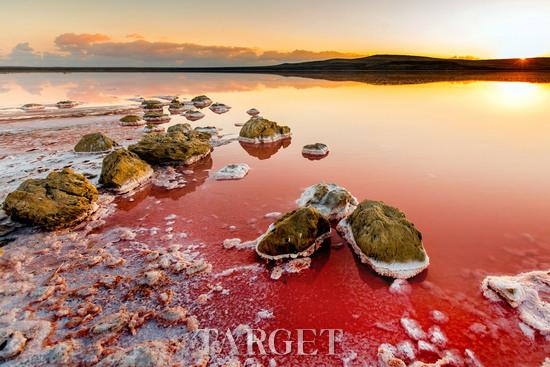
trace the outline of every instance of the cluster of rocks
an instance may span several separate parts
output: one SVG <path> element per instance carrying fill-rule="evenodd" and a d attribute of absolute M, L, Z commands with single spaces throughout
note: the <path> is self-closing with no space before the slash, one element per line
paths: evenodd
<path fill-rule="evenodd" d="M 374 271 L 383 276 L 404 279 L 413 277 L 428 267 L 429 259 L 423 246 L 421 234 L 402 212 L 395 208 L 378 201 L 366 200 L 360 203 L 345 189 L 333 184 L 318 184 L 307 188 L 296 202 L 299 208 L 284 215 L 269 227 L 267 231 L 256 240 L 256 251 L 260 257 L 271 260 L 309 256 L 331 235 L 331 222 L 338 221 L 336 229 L 348 242 L 361 261 L 371 266 Z"/>
<path fill-rule="evenodd" d="M 169 128 L 167 133 L 155 133 L 143 136 L 141 140 L 125 149 L 103 133 L 93 133 L 83 136 L 73 149 L 77 153 L 109 153 L 103 158 L 99 182 L 104 188 L 119 193 L 125 193 L 135 189 L 151 179 L 154 171 L 152 165 L 190 165 L 208 156 L 212 148 L 209 134 L 192 130 L 189 124 L 177 124 Z M 16 221 L 49 229 L 70 227 L 84 220 L 97 209 L 98 190 L 86 177 L 66 168 L 59 172 L 51 172 L 45 179 L 30 179 L 25 181 L 14 191 L 7 195 L 2 207 L 6 214 Z"/>

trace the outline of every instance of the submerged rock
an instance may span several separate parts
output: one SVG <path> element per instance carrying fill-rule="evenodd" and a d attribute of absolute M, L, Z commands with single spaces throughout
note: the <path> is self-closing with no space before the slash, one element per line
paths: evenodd
<path fill-rule="evenodd" d="M 299 207 L 304 207 L 308 206 L 316 208 L 319 212 L 330 220 L 340 220 L 350 215 L 355 209 L 358 204 L 358 200 L 345 189 L 334 184 L 330 184 L 320 183 L 306 188 L 300 197 L 296 202 Z"/>
<path fill-rule="evenodd" d="M 223 167 L 215 173 L 214 178 L 217 180 L 234 180 L 243 178 L 248 172 L 250 168 L 247 164 L 241 163 L 239 164 L 230 164 Z"/>
<path fill-rule="evenodd" d="M 387 205 L 380 201 L 364 200 L 350 216 L 342 220 L 338 225 L 337 229 L 350 244 L 363 263 L 367 263 L 380 275 L 403 279 L 413 277 L 428 267 L 429 259 L 423 247 L 421 234 L 412 223 L 408 221 L 403 213 L 398 209 Z"/>
<path fill-rule="evenodd" d="M 171 120 L 170 116 L 161 112 L 148 112 L 144 114 L 143 119 L 149 124 L 161 124 L 169 122 Z"/>
<path fill-rule="evenodd" d="M 308 156 L 306 155 L 321 156 L 325 156 L 329 153 L 328 146 L 322 143 L 317 143 L 313 144 L 305 145 L 302 150 L 302 154 Z"/>
<path fill-rule="evenodd" d="M 550 294 L 550 270 L 546 271 L 534 271 L 525 273 L 521 273 L 515 276 L 489 276 L 484 279 L 481 286 L 484 296 L 494 301 L 503 300 L 512 307 L 518 310 L 520 319 L 526 324 L 534 329 L 539 330 L 542 335 L 550 336 L 550 303 L 545 299 L 546 295 Z"/>
<path fill-rule="evenodd" d="M 209 106 L 212 104 L 212 100 L 208 97 L 204 95 L 200 95 L 195 97 L 191 100 L 196 108 L 204 108 Z"/>
<path fill-rule="evenodd" d="M 247 109 L 246 113 L 251 116 L 256 116 L 260 114 L 260 111 L 259 110 L 255 108 L 252 108 L 248 110 Z"/>
<path fill-rule="evenodd" d="M 196 132 L 181 133 L 177 130 L 166 134 L 152 134 L 145 136 L 136 144 L 130 145 L 128 149 L 147 162 L 155 164 L 180 164 L 189 165 L 209 155 L 211 150 L 211 144 Z"/>
<path fill-rule="evenodd" d="M 280 218 L 268 228 L 267 232 L 257 239 L 256 251 L 260 257 L 273 260 L 288 258 L 292 258 L 309 256 L 318 249 L 323 242 L 330 236 L 331 230 L 329 221 L 314 208 L 300 208 L 286 214 Z"/>
<path fill-rule="evenodd" d="M 79 102 L 70 100 L 64 100 L 56 103 L 56 106 L 61 109 L 66 108 L 72 108 L 79 105 Z"/>
<path fill-rule="evenodd" d="M 76 145 L 75 144 L 74 151 L 77 152 L 103 152 L 111 150 L 116 146 L 118 146 L 118 144 L 101 132 L 84 135 Z"/>
<path fill-rule="evenodd" d="M 140 126 L 145 124 L 145 122 L 142 118 L 142 117 L 135 115 L 126 115 L 119 120 L 121 126 Z"/>
<path fill-rule="evenodd" d="M 68 167 L 59 172 L 52 172 L 44 179 L 30 179 L 23 182 L 18 189 L 7 196 L 3 204 L 3 210 L 15 220 L 50 229 L 69 227 L 83 220 L 91 213 L 97 209 L 96 203 L 98 196 L 96 188 L 83 176 L 74 172 Z"/>
<path fill-rule="evenodd" d="M 261 143 L 269 143 L 288 138 L 292 135 L 289 126 L 279 126 L 276 122 L 261 118 L 251 118 L 242 127 L 239 134 L 239 140 L 243 142 L 256 144 Z"/>
<path fill-rule="evenodd" d="M 153 173 L 153 169 L 147 163 L 142 160 L 135 154 L 125 149 L 120 149 L 111 153 L 103 159 L 101 174 L 99 182 L 106 187 L 112 188 L 119 192 L 123 193 L 132 190 L 140 185 L 151 177 Z"/>

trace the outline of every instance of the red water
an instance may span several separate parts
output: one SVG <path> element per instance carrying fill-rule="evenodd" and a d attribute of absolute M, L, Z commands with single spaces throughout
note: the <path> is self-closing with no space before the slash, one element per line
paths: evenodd
<path fill-rule="evenodd" d="M 408 295 L 389 294 L 390 279 L 381 278 L 357 260 L 347 246 L 336 248 L 325 247 L 313 256 L 311 269 L 272 281 L 268 265 L 258 272 L 242 271 L 222 278 L 231 294 L 214 298 L 199 313 L 203 326 L 222 328 L 253 323 L 259 309 L 273 310 L 274 318 L 259 322 L 266 331 L 277 329 L 343 329 L 344 337 L 337 347 L 338 356 L 327 356 L 322 343 L 317 357 L 271 356 L 280 364 L 306 366 L 341 365 L 341 358 L 355 351 L 358 357 L 349 366 L 371 365 L 379 345 L 410 339 L 398 322 L 405 314 L 419 321 L 426 332 L 434 323 L 429 316 L 431 310 L 442 310 L 450 319 L 441 327 L 449 339 L 446 349 L 471 349 L 486 366 L 539 366 L 550 353 L 550 342 L 538 334 L 533 342 L 519 330 L 517 314 L 504 304 L 492 304 L 480 294 L 480 282 L 486 274 L 514 274 L 524 271 L 550 268 L 550 162 L 549 85 L 478 82 L 454 84 L 442 83 L 408 86 L 377 86 L 355 83 L 315 81 L 279 77 L 225 76 L 193 82 L 171 92 L 206 93 L 213 99 L 233 106 L 231 112 L 217 117 L 211 114 L 193 126 L 215 125 L 227 133 L 239 131 L 232 123 L 246 121 L 245 110 L 253 106 L 261 110 L 263 116 L 290 126 L 294 135 L 290 145 L 263 149 L 247 149 L 236 142 L 215 149 L 211 159 L 195 165 L 196 181 L 183 188 L 169 191 L 150 187 L 135 195 L 133 202 L 120 198 L 119 209 L 106 226 L 135 226 L 139 223 L 160 227 L 169 213 L 178 215 L 173 230 L 188 232 L 190 240 L 207 244 L 205 252 L 216 273 L 235 266 L 261 263 L 251 250 L 225 250 L 220 243 L 227 238 L 255 239 L 273 221 L 263 217 L 267 212 L 291 210 L 304 187 L 323 181 L 333 182 L 348 189 L 359 199 L 377 199 L 402 209 L 421 231 L 431 262 L 429 269 L 411 280 L 412 292 Z M 244 162 L 252 168 L 242 181 L 214 181 L 206 170 L 215 170 L 226 164 Z M 301 156 L 302 145 L 318 142 L 328 144 L 331 153 L 323 160 L 309 160 Z M 130 94 L 170 82 L 170 77 L 164 74 L 135 87 Z M 488 327 L 484 336 L 468 329 L 476 322 Z M 423 360 L 433 361 L 435 356 L 421 355 Z M 332 244 L 343 241 L 333 233 Z"/>

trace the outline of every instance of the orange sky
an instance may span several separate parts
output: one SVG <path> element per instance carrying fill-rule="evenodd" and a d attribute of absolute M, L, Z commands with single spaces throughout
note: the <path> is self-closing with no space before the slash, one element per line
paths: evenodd
<path fill-rule="evenodd" d="M 380 53 L 411 54 L 446 57 L 471 55 L 482 58 L 539 56 L 550 54 L 550 0 L 475 0 L 450 1 L 436 0 L 398 0 L 376 1 L 359 0 L 325 1 L 245 1 L 241 0 L 200 2 L 168 0 L 162 1 L 123 0 L 115 1 L 98 0 L 89 2 L 58 0 L 43 2 L 20 0 L 3 3 L 1 18 L 4 31 L 0 35 L 0 63 L 68 64 L 213 65 L 256 64 L 333 57 L 350 57 Z M 319 54 L 304 52 L 288 54 L 294 50 L 333 51 Z M 264 51 L 280 51 L 267 53 L 260 57 Z"/>

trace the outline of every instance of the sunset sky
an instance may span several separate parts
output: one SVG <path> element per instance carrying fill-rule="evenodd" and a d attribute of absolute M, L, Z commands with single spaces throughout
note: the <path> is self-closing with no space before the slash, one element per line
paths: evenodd
<path fill-rule="evenodd" d="M 436 0 L 408 0 L 274 1 L 214 0 L 201 2 L 169 0 L 161 1 L 124 0 L 112 1 L 102 0 L 88 1 L 62 0 L 40 1 L 3 1 L 0 19 L 4 31 L 0 33 L 0 65 L 89 66 L 188 66 L 255 65 L 338 57 L 357 57 L 381 53 L 422 55 L 442 57 L 471 56 L 482 58 L 528 57 L 550 55 L 550 0 L 466 0 L 458 1 Z"/>

